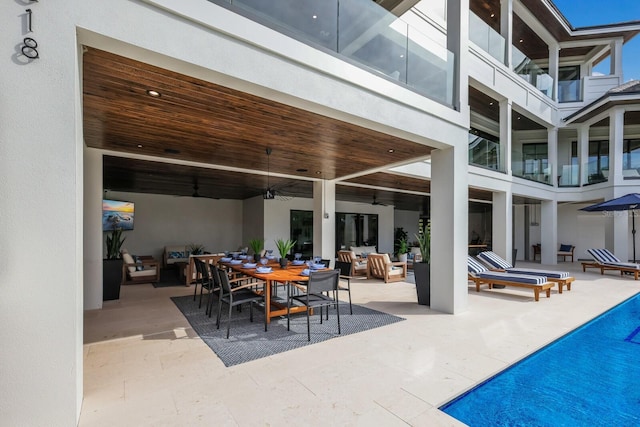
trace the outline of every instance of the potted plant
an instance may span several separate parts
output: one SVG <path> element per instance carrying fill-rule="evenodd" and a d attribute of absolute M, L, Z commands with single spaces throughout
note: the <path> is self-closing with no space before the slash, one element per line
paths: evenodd
<path fill-rule="evenodd" d="M 289 239 L 285 240 L 281 239 L 277 239 L 275 242 L 277 248 L 280 255 L 280 264 L 281 268 L 286 268 L 288 261 L 286 257 L 294 246 L 296 242 Z"/>
<path fill-rule="evenodd" d="M 187 248 L 189 252 L 190 255 L 200 255 L 204 254 L 204 245 L 191 243 Z"/>
<path fill-rule="evenodd" d="M 430 227 L 426 226 L 423 230 L 423 232 L 415 235 L 420 249 L 421 260 L 414 260 L 413 264 L 417 294 L 418 304 L 423 305 L 430 305 Z"/>
<path fill-rule="evenodd" d="M 407 256 L 409 248 L 408 247 L 408 242 L 406 238 L 403 238 L 398 241 L 398 251 L 397 249 L 398 257 L 399 261 L 403 262 L 407 262 Z"/>
<path fill-rule="evenodd" d="M 254 259 L 257 263 L 258 262 L 261 255 L 261 253 L 264 248 L 264 239 L 251 239 L 249 242 L 249 246 L 252 250 L 254 253 Z"/>
<path fill-rule="evenodd" d="M 121 251 L 123 243 L 126 238 L 123 235 L 123 230 L 115 226 L 110 233 L 106 237 L 106 259 L 103 260 L 103 301 L 114 300 L 119 299 L 121 281 L 122 277 L 122 268 Z"/>

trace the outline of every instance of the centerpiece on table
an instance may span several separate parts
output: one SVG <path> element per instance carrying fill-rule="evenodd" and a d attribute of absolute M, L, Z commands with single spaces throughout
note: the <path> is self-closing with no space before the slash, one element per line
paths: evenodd
<path fill-rule="evenodd" d="M 286 257 L 290 252 L 295 245 L 297 241 L 288 239 L 286 240 L 282 239 L 278 239 L 274 241 L 280 255 L 280 265 L 283 269 L 287 267 L 288 261 Z"/>

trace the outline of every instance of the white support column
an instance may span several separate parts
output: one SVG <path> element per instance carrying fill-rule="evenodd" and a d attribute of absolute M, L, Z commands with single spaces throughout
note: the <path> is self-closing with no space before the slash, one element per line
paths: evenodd
<path fill-rule="evenodd" d="M 557 214 L 557 200 L 552 200 L 550 201 L 542 201 L 541 206 L 541 264 L 553 265 L 557 264 L 557 253 L 558 249 L 557 234 L 557 227 L 558 223 Z"/>
<path fill-rule="evenodd" d="M 468 109 L 468 67 L 469 17 L 469 0 L 447 0 L 447 49 L 453 53 L 455 58 L 454 64 L 453 89 L 453 107 L 458 111 L 463 112 Z"/>
<path fill-rule="evenodd" d="M 508 192 L 493 192 L 492 205 L 492 238 L 491 243 L 493 251 L 505 259 L 509 260 L 513 266 L 515 260 L 512 259 L 513 239 L 513 217 L 512 194 L 509 190 Z"/>
<path fill-rule="evenodd" d="M 553 81 L 553 90 L 552 99 L 556 101 L 558 100 L 558 84 L 559 62 L 559 54 L 560 48 L 558 44 L 549 45 L 549 74 Z"/>
<path fill-rule="evenodd" d="M 431 210 L 431 229 L 432 237 L 431 248 L 431 309 L 447 313 L 456 314 L 466 310 L 468 305 L 467 267 L 466 259 L 468 252 L 468 151 L 466 145 L 460 145 L 452 148 L 433 150 L 432 155 Z"/>
<path fill-rule="evenodd" d="M 579 184 L 582 186 L 588 183 L 588 179 L 589 137 L 589 125 L 583 125 L 577 128 L 577 143 L 578 159 L 580 172 L 580 180 Z"/>
<path fill-rule="evenodd" d="M 608 216 L 605 223 L 605 247 L 615 254 L 619 259 L 625 262 L 630 259 L 629 248 L 629 241 L 631 234 L 629 227 L 629 211 L 620 211 L 616 212 L 607 212 Z"/>
<path fill-rule="evenodd" d="M 610 62 L 610 75 L 616 75 L 620 77 L 620 82 L 623 82 L 622 52 L 622 48 L 623 44 L 622 39 L 617 39 L 612 41 L 610 47 L 611 51 Z"/>
<path fill-rule="evenodd" d="M 551 182 L 550 182 L 554 187 L 558 187 L 558 154 L 557 156 L 558 148 L 558 128 L 554 127 L 548 129 L 548 164 L 550 171 L 549 171 Z"/>
<path fill-rule="evenodd" d="M 512 61 L 513 17 L 513 0 L 501 0 L 501 22 L 500 31 L 502 36 L 505 40 L 505 64 L 510 69 L 512 69 Z"/>
<path fill-rule="evenodd" d="M 83 290 L 84 310 L 97 309 L 102 308 L 103 300 L 102 284 L 103 280 L 103 243 L 102 220 L 103 172 L 103 155 L 99 150 L 91 149 L 84 147 L 84 163 L 83 170 L 84 174 L 83 203 L 83 252 L 84 256 L 83 263 Z"/>
<path fill-rule="evenodd" d="M 314 256 L 320 256 L 324 259 L 332 260 L 331 265 L 333 269 L 336 255 L 335 240 L 335 181 L 324 180 L 313 182 L 313 246 Z"/>
<path fill-rule="evenodd" d="M 499 108 L 500 132 L 499 136 L 500 142 L 500 166 L 505 173 L 511 176 L 512 170 L 512 104 L 511 100 L 506 99 L 500 101 Z"/>
<path fill-rule="evenodd" d="M 620 185 L 624 183 L 622 172 L 623 166 L 622 162 L 623 154 L 624 132 L 624 109 L 619 107 L 614 109 L 610 112 L 609 119 L 609 182 L 614 185 Z"/>

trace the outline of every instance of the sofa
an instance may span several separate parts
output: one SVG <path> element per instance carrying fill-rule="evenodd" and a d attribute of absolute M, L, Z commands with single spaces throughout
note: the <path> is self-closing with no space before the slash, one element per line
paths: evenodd
<path fill-rule="evenodd" d="M 357 257 L 365 258 L 371 253 L 376 253 L 376 247 L 374 246 L 352 246 L 351 245 L 350 250 L 355 253 Z"/>
<path fill-rule="evenodd" d="M 165 246 L 163 256 L 163 265 L 165 268 L 171 266 L 177 262 L 181 262 L 188 263 L 189 259 L 190 252 L 187 245 L 173 245 L 169 246 Z"/>

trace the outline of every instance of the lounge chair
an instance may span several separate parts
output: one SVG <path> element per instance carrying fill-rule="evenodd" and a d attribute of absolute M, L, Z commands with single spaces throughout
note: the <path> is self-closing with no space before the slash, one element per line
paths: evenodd
<path fill-rule="evenodd" d="M 540 291 L 545 291 L 548 299 L 550 297 L 551 289 L 556 283 L 549 282 L 545 276 L 524 275 L 520 274 L 492 271 L 488 270 L 487 267 L 472 257 L 468 255 L 468 278 L 475 283 L 477 292 L 480 292 L 480 285 L 487 284 L 490 290 L 495 285 L 501 285 L 533 289 L 535 301 L 539 301 L 539 297 Z"/>
<path fill-rule="evenodd" d="M 559 293 L 562 293 L 564 285 L 570 291 L 571 289 L 571 283 L 576 279 L 568 274 L 569 272 L 535 269 L 515 267 L 495 253 L 491 251 L 483 251 L 476 256 L 492 270 L 499 271 L 503 271 L 509 273 L 534 275 L 547 277 L 547 280 L 558 283 Z"/>
<path fill-rule="evenodd" d="M 620 271 L 621 275 L 628 273 L 634 273 L 634 280 L 638 280 L 640 272 L 640 264 L 625 262 L 623 262 L 607 249 L 587 249 L 587 252 L 595 259 L 592 261 L 582 262 L 583 272 L 585 272 L 587 268 L 599 268 L 603 275 L 605 270 L 609 270 Z"/>
<path fill-rule="evenodd" d="M 355 252 L 353 251 L 340 250 L 338 253 L 338 261 L 347 262 L 351 264 L 351 271 L 350 276 L 354 276 L 361 275 L 368 276 L 368 270 L 367 259 L 358 258 Z"/>
<path fill-rule="evenodd" d="M 368 254 L 368 264 L 369 268 L 367 277 L 369 278 L 373 277 L 383 279 L 385 283 L 400 281 L 405 281 L 407 276 L 407 262 L 392 262 L 388 254 Z"/>

